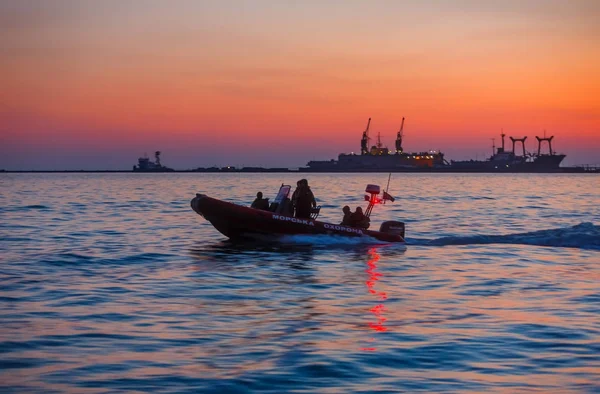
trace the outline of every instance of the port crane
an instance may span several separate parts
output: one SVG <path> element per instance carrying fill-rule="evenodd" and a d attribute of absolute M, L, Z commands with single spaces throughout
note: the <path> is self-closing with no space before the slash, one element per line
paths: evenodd
<path fill-rule="evenodd" d="M 400 129 L 397 134 L 397 137 L 395 145 L 396 145 L 396 153 L 402 153 L 403 151 L 402 144 L 403 134 L 403 130 L 405 118 L 403 116 L 401 124 Z"/>
<path fill-rule="evenodd" d="M 369 147 L 368 149 L 370 137 L 369 136 L 369 130 L 370 126 L 371 118 L 369 118 L 368 121 L 365 131 L 363 133 L 361 141 L 361 155 L 369 154 Z"/>

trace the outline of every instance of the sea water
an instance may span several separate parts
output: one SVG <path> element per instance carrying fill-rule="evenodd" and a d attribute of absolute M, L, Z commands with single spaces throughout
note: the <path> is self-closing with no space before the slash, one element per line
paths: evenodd
<path fill-rule="evenodd" d="M 371 182 L 386 187 L 389 174 L 218 174 L 191 173 L 133 174 L 0 174 L 0 391 L 9 392 L 269 392 L 575 392 L 600 392 L 600 179 L 597 175 L 461 174 L 392 174 L 388 190 L 397 201 L 376 206 L 371 221 L 375 230 L 384 219 L 406 222 L 407 245 L 387 245 L 372 239 L 319 236 L 294 236 L 270 243 L 232 244 L 189 207 L 196 192 L 248 206 L 259 190 L 272 199 L 282 183 L 294 185 L 299 178 L 307 178 L 321 208 L 322 221 L 341 222 L 343 205 L 364 206 L 364 187 Z"/>

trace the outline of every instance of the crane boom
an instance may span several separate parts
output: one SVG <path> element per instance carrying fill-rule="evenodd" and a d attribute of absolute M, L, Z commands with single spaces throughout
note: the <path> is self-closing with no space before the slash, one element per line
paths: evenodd
<path fill-rule="evenodd" d="M 368 149 L 369 141 L 369 136 L 368 136 L 371 119 L 370 117 L 368 120 L 367 126 L 364 132 L 363 133 L 361 141 L 361 155 L 364 155 L 369 153 L 369 147 Z"/>
<path fill-rule="evenodd" d="M 397 134 L 396 143 L 395 141 L 396 147 L 396 154 L 404 152 L 403 151 L 402 144 L 403 134 L 403 130 L 405 118 L 403 116 L 400 129 Z"/>

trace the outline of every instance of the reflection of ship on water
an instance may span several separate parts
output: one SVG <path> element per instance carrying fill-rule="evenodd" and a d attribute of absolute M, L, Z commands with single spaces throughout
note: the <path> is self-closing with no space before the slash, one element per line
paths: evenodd
<path fill-rule="evenodd" d="M 360 154 L 340 154 L 337 161 L 333 160 L 325 161 L 311 161 L 307 163 L 307 167 L 299 169 L 302 171 L 323 172 L 343 172 L 348 171 L 365 172 L 394 171 L 429 170 L 436 168 L 443 168 L 449 166 L 442 153 L 437 151 L 420 152 L 410 153 L 404 152 L 402 144 L 403 138 L 404 118 L 403 118 L 395 143 L 395 150 L 390 150 L 382 145 L 379 132 L 377 138 L 377 143 L 369 148 L 369 131 L 371 118 L 369 118 L 367 126 L 362 136 L 361 143 L 361 150 Z"/>
<path fill-rule="evenodd" d="M 169 172 L 174 170 L 165 166 L 160 163 L 160 156 L 161 152 L 156 150 L 155 155 L 155 161 L 153 162 L 146 156 L 138 158 L 138 165 L 133 167 L 133 171 L 146 172 Z"/>
<path fill-rule="evenodd" d="M 555 153 L 552 148 L 552 140 L 555 136 L 547 137 L 540 137 L 536 136 L 538 143 L 538 149 L 537 154 L 527 152 L 525 146 L 525 141 L 528 137 L 519 138 L 509 137 L 512 142 L 512 151 L 505 150 L 504 132 L 501 134 L 502 146 L 496 149 L 493 145 L 493 153 L 491 157 L 486 160 L 477 160 L 451 161 L 451 169 L 469 172 L 549 172 L 555 172 L 560 170 L 560 164 L 567 155 Z M 515 150 L 515 143 L 521 143 L 522 149 L 522 154 L 518 156 Z M 541 153 L 542 142 L 548 142 L 548 153 Z"/>

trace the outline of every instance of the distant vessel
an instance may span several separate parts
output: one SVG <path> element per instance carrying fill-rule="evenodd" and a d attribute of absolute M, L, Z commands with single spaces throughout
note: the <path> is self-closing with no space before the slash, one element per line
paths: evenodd
<path fill-rule="evenodd" d="M 300 169 L 301 171 L 318 172 L 369 172 L 392 171 L 430 170 L 440 168 L 449 167 L 449 163 L 444 158 L 444 154 L 438 151 L 419 152 L 409 153 L 405 152 L 402 145 L 403 139 L 404 117 L 402 121 L 395 143 L 395 150 L 390 150 L 382 145 L 380 133 L 377 136 L 377 143 L 369 148 L 369 133 L 371 118 L 369 118 L 366 129 L 364 130 L 361 141 L 361 149 L 360 154 L 356 154 L 352 153 L 348 154 L 340 153 L 337 161 L 332 159 L 328 161 L 309 161 L 306 167 Z"/>
<path fill-rule="evenodd" d="M 505 134 L 501 133 L 502 146 L 496 149 L 493 145 L 493 152 L 492 156 L 485 160 L 477 160 L 451 161 L 451 170 L 470 172 L 556 172 L 561 170 L 560 164 L 567 155 L 555 153 L 552 148 L 552 140 L 555 136 L 547 137 L 540 137 L 536 136 L 538 143 L 538 149 L 537 154 L 533 153 L 528 153 L 525 148 L 525 141 L 528 137 L 519 138 L 509 137 L 512 142 L 512 151 L 505 150 Z M 522 147 L 522 155 L 517 155 L 515 151 L 515 143 L 521 143 Z M 548 153 L 541 153 L 542 142 L 548 142 Z"/>
<path fill-rule="evenodd" d="M 155 155 L 155 161 L 153 162 L 146 156 L 138 158 L 138 165 L 133 167 L 133 171 L 140 172 L 169 172 L 174 170 L 165 166 L 160 163 L 160 156 L 161 152 L 156 150 Z"/>

